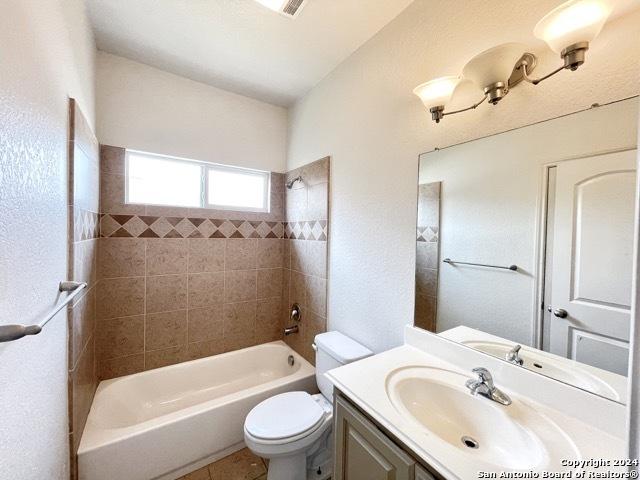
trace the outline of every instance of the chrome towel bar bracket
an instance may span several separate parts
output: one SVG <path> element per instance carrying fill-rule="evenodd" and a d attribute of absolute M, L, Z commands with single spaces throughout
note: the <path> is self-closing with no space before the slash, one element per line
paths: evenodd
<path fill-rule="evenodd" d="M 41 332 L 43 327 L 61 310 L 73 300 L 83 289 L 87 287 L 87 284 L 83 282 L 64 281 L 59 284 L 59 292 L 71 292 L 68 296 L 51 311 L 40 323 L 31 325 L 22 325 L 18 324 L 0 325 L 0 343 L 7 342 L 19 339 L 27 335 L 35 335 Z"/>
<path fill-rule="evenodd" d="M 518 271 L 518 265 L 502 266 L 487 264 L 476 263 L 457 261 L 452 260 L 448 258 L 443 259 L 443 263 L 447 263 L 453 265 L 459 264 L 464 265 L 477 266 L 491 268 L 508 270 L 513 271 Z"/>

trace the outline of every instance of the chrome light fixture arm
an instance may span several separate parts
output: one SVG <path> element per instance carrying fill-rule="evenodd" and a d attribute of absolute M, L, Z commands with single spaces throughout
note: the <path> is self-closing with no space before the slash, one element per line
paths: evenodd
<path fill-rule="evenodd" d="M 460 113 L 477 108 L 480 105 L 486 101 L 488 97 L 488 94 L 484 94 L 486 95 L 478 102 L 468 107 L 461 109 L 449 112 L 445 112 L 443 106 L 439 106 L 430 108 L 430 112 L 432 116 L 432 119 L 439 123 L 441 119 L 445 116 Z"/>
<path fill-rule="evenodd" d="M 577 70 L 585 61 L 585 54 L 589 47 L 589 42 L 580 42 L 571 45 L 564 49 L 561 54 L 564 64 L 548 74 L 537 79 L 530 78 L 527 71 L 528 61 L 523 58 L 517 67 L 522 73 L 522 79 L 535 85 L 566 69 L 573 71 Z"/>

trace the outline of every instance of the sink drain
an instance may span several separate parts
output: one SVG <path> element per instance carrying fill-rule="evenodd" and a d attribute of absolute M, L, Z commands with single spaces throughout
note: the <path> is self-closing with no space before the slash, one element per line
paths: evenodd
<path fill-rule="evenodd" d="M 471 437 L 467 436 L 463 436 L 462 438 L 461 436 L 461 440 L 466 447 L 474 449 L 478 449 L 479 448 L 479 444 L 476 440 Z"/>

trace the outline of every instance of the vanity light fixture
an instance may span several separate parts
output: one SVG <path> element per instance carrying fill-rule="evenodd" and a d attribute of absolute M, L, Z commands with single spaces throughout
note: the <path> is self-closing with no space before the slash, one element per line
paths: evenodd
<path fill-rule="evenodd" d="M 534 54 L 526 53 L 525 46 L 517 43 L 506 43 L 489 49 L 475 56 L 463 68 L 462 77 L 440 77 L 414 88 L 414 93 L 419 96 L 430 112 L 433 120 L 437 123 L 445 116 L 474 109 L 486 100 L 493 105 L 497 104 L 509 91 L 522 81 L 526 81 L 535 85 L 565 69 L 574 71 L 584 63 L 589 44 L 598 35 L 612 11 L 612 0 L 569 0 L 544 16 L 534 28 L 534 35 L 545 41 L 552 50 L 560 55 L 564 64 L 548 74 L 536 79 L 529 76 L 535 67 L 537 60 Z M 470 80 L 484 91 L 484 98 L 469 107 L 449 112 L 444 109 L 451 100 L 456 87 L 462 79 Z"/>

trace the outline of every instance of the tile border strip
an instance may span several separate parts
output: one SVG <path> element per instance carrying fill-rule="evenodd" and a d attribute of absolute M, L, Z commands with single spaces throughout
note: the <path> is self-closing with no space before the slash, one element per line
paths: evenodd
<path fill-rule="evenodd" d="M 145 238 L 284 238 L 284 231 L 283 222 L 273 221 L 263 221 L 214 219 L 198 217 L 183 217 L 117 214 L 100 214 L 100 237 Z"/>

